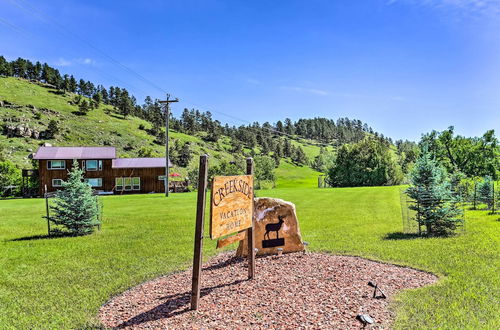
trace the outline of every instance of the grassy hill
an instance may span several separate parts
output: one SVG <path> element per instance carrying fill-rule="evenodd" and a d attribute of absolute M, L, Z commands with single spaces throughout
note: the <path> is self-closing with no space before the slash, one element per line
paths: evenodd
<path fill-rule="evenodd" d="M 22 106 L 13 108 L 6 105 L 0 107 L 0 124 L 23 125 L 38 131 L 45 131 L 50 120 L 55 119 L 60 127 L 60 132 L 55 138 L 44 140 L 27 137 L 13 137 L 9 138 L 4 134 L 0 134 L 0 150 L 20 168 L 31 168 L 31 163 L 28 156 L 37 149 L 39 145 L 48 142 L 55 146 L 102 146 L 106 145 L 115 146 L 120 157 L 137 157 L 141 147 L 150 147 L 158 157 L 165 155 L 165 147 L 154 142 L 155 137 L 147 133 L 146 129 L 151 128 L 151 124 L 139 118 L 133 117 L 124 118 L 116 113 L 109 105 L 101 105 L 96 109 L 91 111 L 86 115 L 78 114 L 78 106 L 73 104 L 75 94 L 71 93 L 60 94 L 54 89 L 22 79 L 10 77 L 0 77 L 0 101 Z M 235 157 L 229 151 L 230 145 L 228 136 L 221 138 L 217 143 L 207 142 L 202 139 L 200 135 L 193 136 L 177 132 L 170 131 L 171 141 L 190 142 L 194 156 L 204 153 L 210 154 L 210 164 L 217 165 L 221 160 L 230 161 Z M 318 173 L 306 166 L 299 167 L 283 160 L 277 171 L 278 179 L 278 186 L 315 186 Z M 319 152 L 319 146 L 293 141 L 293 144 L 302 146 L 308 158 L 312 160 Z M 177 172 L 186 175 L 189 169 L 197 166 L 197 158 L 195 156 L 187 168 L 173 168 Z M 145 127 L 144 131 L 139 129 L 140 125 Z"/>

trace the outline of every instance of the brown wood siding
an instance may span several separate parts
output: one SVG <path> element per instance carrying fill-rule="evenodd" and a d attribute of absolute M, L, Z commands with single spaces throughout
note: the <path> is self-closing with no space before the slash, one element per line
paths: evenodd
<path fill-rule="evenodd" d="M 108 192 L 112 191 L 116 194 L 143 193 L 158 192 L 164 192 L 164 182 L 159 180 L 158 177 L 165 174 L 165 168 L 126 168 L 112 169 L 112 159 L 103 159 L 102 171 L 85 171 L 84 178 L 102 178 L 102 187 L 95 187 L 96 190 L 102 190 Z M 55 191 L 59 188 L 52 186 L 52 179 L 58 179 L 67 180 L 68 172 L 71 168 L 73 160 L 65 160 L 66 165 L 66 169 L 49 170 L 47 167 L 48 160 L 39 160 L 40 195 L 43 195 L 46 184 L 49 192 Z M 141 183 L 140 190 L 126 191 L 115 191 L 115 177 L 140 177 Z M 82 160 L 78 160 L 79 166 L 82 167 Z"/>

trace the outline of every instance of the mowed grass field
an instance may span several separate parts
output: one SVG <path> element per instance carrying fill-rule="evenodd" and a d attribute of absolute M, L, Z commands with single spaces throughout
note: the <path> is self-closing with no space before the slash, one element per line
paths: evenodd
<path fill-rule="evenodd" d="M 100 326 L 96 316 L 100 306 L 113 296 L 137 284 L 154 277 L 190 267 L 192 257 L 196 193 L 174 194 L 168 199 L 160 195 L 110 196 L 103 198 L 105 220 L 101 231 L 87 237 L 47 239 L 35 237 L 46 234 L 46 226 L 41 217 L 44 213 L 44 200 L 37 199 L 0 201 L 0 328 L 79 328 Z M 353 255 L 414 267 L 438 274 L 441 278 L 437 284 L 416 290 L 403 292 L 396 297 L 392 306 L 397 312 L 396 328 L 448 328 L 491 329 L 499 327 L 500 293 L 500 226 L 499 215 L 488 215 L 486 211 L 468 211 L 466 231 L 452 238 L 412 239 L 396 234 L 402 231 L 399 187 L 370 187 L 333 189 L 299 188 L 258 191 L 256 195 L 277 197 L 294 202 L 297 208 L 303 239 L 309 241 L 311 250 Z M 206 238 L 204 248 L 206 258 L 217 253 L 214 242 Z"/>

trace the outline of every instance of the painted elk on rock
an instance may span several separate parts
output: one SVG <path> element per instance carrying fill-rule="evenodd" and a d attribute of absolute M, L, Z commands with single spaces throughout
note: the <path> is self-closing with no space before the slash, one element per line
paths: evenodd
<path fill-rule="evenodd" d="M 276 239 L 280 238 L 279 237 L 279 231 L 283 225 L 285 216 L 278 216 L 278 220 L 280 220 L 276 223 L 274 223 L 266 224 L 265 229 L 266 227 L 266 231 L 264 235 L 264 238 L 270 239 L 270 232 L 276 232 Z"/>

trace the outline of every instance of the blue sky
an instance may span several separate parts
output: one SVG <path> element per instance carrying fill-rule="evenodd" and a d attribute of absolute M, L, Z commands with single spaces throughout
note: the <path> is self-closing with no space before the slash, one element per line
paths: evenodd
<path fill-rule="evenodd" d="M 5 0 L 0 2 L 0 53 L 11 59 L 21 57 L 48 62 L 67 73 L 105 85 L 126 87 L 142 102 L 146 94 L 163 99 L 162 88 L 182 100 L 173 107 L 177 114 L 185 107 L 212 111 L 216 119 L 236 125 L 245 123 L 219 114 L 228 114 L 248 121 L 273 122 L 286 117 L 294 119 L 320 116 L 332 118 L 345 117 L 360 119 L 382 133 L 395 139 L 404 138 L 418 140 L 421 134 L 433 129 L 442 130 L 453 124 L 462 135 L 481 135 L 488 129 L 500 129 L 500 0 L 279 0 L 269 1 L 219 0 L 145 1 Z M 152 83 L 148 83 L 113 61 L 118 61 Z"/>

